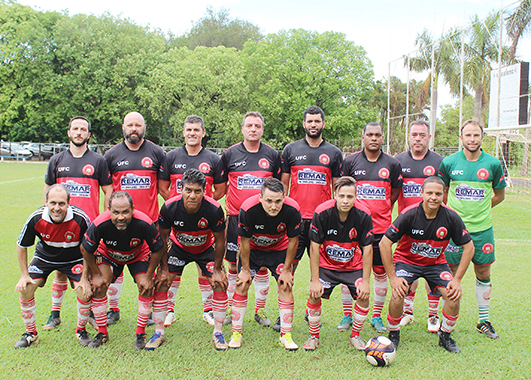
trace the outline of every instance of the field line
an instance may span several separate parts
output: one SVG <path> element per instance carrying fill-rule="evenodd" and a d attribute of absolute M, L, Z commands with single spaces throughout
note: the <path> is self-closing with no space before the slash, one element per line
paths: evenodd
<path fill-rule="evenodd" d="M 513 242 L 531 242 L 531 240 L 529 239 L 501 239 L 495 238 L 495 241 Z"/>
<path fill-rule="evenodd" d="M 41 176 L 37 176 L 39 177 L 26 178 L 17 180 L 13 180 L 9 181 L 0 182 L 0 185 L 3 184 L 13 183 L 18 182 L 30 180 L 41 178 L 43 177 Z"/>

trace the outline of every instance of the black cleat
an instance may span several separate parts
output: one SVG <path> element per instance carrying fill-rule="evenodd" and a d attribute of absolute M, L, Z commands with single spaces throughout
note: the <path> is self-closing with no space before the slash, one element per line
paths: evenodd
<path fill-rule="evenodd" d="M 20 340 L 15 343 L 14 348 L 19 348 L 28 347 L 33 344 L 38 342 L 38 335 L 30 332 L 25 332 Z"/>
<path fill-rule="evenodd" d="M 272 327 L 273 330 L 280 333 L 281 329 L 280 317 L 278 317 L 275 323 Z"/>
<path fill-rule="evenodd" d="M 88 346 L 92 341 L 86 329 L 82 329 L 84 330 L 79 330 L 76 332 L 76 336 L 79 341 L 80 344 L 84 346 Z"/>
<path fill-rule="evenodd" d="M 120 320 L 120 311 L 118 310 L 110 309 L 107 313 L 107 322 L 106 322 L 108 326 L 113 324 Z"/>
<path fill-rule="evenodd" d="M 397 331 L 389 331 L 388 338 L 394 345 L 396 350 L 398 348 L 400 339 L 400 330 L 395 330 Z"/>
<path fill-rule="evenodd" d="M 146 334 L 144 333 L 140 334 L 136 334 L 136 338 L 134 343 L 133 346 L 134 349 L 144 349 L 146 345 Z"/>
<path fill-rule="evenodd" d="M 452 338 L 451 339 L 450 333 L 445 332 L 441 330 L 439 330 L 437 334 L 438 334 L 439 338 L 439 346 L 443 347 L 444 348 L 448 351 L 454 353 L 461 353 L 461 349 L 460 349 Z"/>
<path fill-rule="evenodd" d="M 87 346 L 87 347 L 92 348 L 96 348 L 100 347 L 103 343 L 105 343 L 109 341 L 109 336 L 110 335 L 99 332 L 94 338 Z"/>
<path fill-rule="evenodd" d="M 51 314 L 46 324 L 42 326 L 42 329 L 46 331 L 52 330 L 59 326 L 61 323 L 61 319 L 58 315 L 57 317 L 52 314 Z"/>
<path fill-rule="evenodd" d="M 492 339 L 496 339 L 500 336 L 497 334 L 489 321 L 485 321 L 485 322 L 478 323 L 476 327 L 476 330 L 484 334 L 488 337 Z"/>

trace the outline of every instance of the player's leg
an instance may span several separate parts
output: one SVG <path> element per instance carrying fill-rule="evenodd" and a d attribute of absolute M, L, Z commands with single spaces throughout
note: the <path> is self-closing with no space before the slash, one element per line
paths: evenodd
<path fill-rule="evenodd" d="M 77 282 L 74 282 L 74 288 L 76 288 L 77 302 L 77 318 L 76 335 L 81 345 L 86 346 L 92 341 L 87 331 L 86 332 L 86 327 L 90 313 L 92 304 L 91 297 L 86 297 L 83 293 L 83 289 L 78 287 L 77 286 Z"/>
<path fill-rule="evenodd" d="M 461 352 L 461 350 L 452 338 L 451 334 L 455 327 L 459 314 L 460 300 L 453 301 L 447 297 L 447 291 L 446 287 L 438 287 L 437 290 L 442 296 L 445 302 L 442 313 L 442 322 L 439 330 L 437 333 L 439 337 L 439 346 L 441 346 L 450 352 L 457 353 Z"/>
<path fill-rule="evenodd" d="M 363 270 L 357 270 L 357 271 L 345 273 L 340 273 L 341 279 L 348 286 L 351 296 L 356 300 L 352 317 L 352 328 L 349 343 L 358 350 L 365 350 L 366 342 L 361 338 L 360 334 L 364 323 L 367 318 L 370 309 L 369 298 L 365 299 L 359 298 L 357 295 L 357 288 L 362 282 Z"/>
<path fill-rule="evenodd" d="M 298 345 L 293 341 L 291 331 L 292 333 L 292 329 L 294 306 L 294 299 L 292 285 L 279 280 L 279 273 L 281 273 L 281 269 L 285 260 L 285 251 L 277 253 L 277 263 L 279 264 L 274 267 L 269 267 L 278 284 L 278 302 L 280 323 L 281 327 L 280 334 L 280 338 L 279 342 L 281 346 L 290 351 L 298 350 Z"/>
<path fill-rule="evenodd" d="M 181 276 L 176 276 L 172 282 L 167 295 L 168 300 L 167 303 L 167 310 L 164 324 L 166 328 L 167 327 L 174 323 L 176 320 L 174 308 L 175 308 L 175 302 L 177 293 L 180 286 L 181 280 Z"/>
<path fill-rule="evenodd" d="M 320 320 L 322 312 L 322 306 L 321 297 L 317 298 L 309 297 L 307 303 L 307 309 L 309 329 L 310 336 L 304 344 L 303 348 L 308 351 L 312 351 L 316 349 L 320 344 Z"/>
<path fill-rule="evenodd" d="M 337 328 L 340 331 L 347 331 L 352 325 L 352 320 L 353 300 L 349 288 L 345 284 L 341 284 L 341 295 L 343 311 L 343 316 L 341 321 Z"/>
<path fill-rule="evenodd" d="M 387 331 L 381 318 L 381 314 L 386 298 L 388 286 L 386 273 L 382 263 L 380 254 L 379 243 L 383 235 L 375 234 L 373 245 L 373 266 L 374 280 L 373 289 L 374 295 L 373 308 L 373 312 L 371 320 L 371 324 L 377 332 L 382 332 Z"/>
<path fill-rule="evenodd" d="M 153 350 L 157 348 L 165 342 L 164 328 L 165 324 L 164 321 L 167 308 L 167 296 L 169 287 L 165 285 L 161 285 L 153 289 L 153 309 L 152 313 L 155 326 L 155 332 L 153 335 L 145 345 L 145 350 Z M 173 282 L 176 277 L 176 274 L 170 272 L 168 281 Z"/>
<path fill-rule="evenodd" d="M 494 329 L 489 319 L 489 311 L 492 285 L 490 276 L 491 272 L 491 265 L 481 266 L 474 264 L 474 268 L 476 276 L 476 281 L 475 290 L 478 307 L 479 319 L 476 328 L 479 332 L 483 333 L 492 339 L 497 339 L 499 336 Z"/>
<path fill-rule="evenodd" d="M 64 297 L 68 288 L 68 280 L 67 276 L 59 271 L 56 271 L 54 277 L 52 284 L 52 309 L 50 315 L 46 324 L 41 328 L 44 330 L 51 330 L 60 325 L 61 323 L 60 313 Z"/>
<path fill-rule="evenodd" d="M 199 288 L 201 293 L 203 308 L 203 314 L 202 319 L 206 322 L 211 326 L 214 326 L 213 307 L 212 299 L 213 295 L 212 288 L 210 283 L 209 278 L 204 275 L 199 264 L 196 263 L 198 274 L 198 280 Z"/>
<path fill-rule="evenodd" d="M 413 307 L 414 303 L 414 299 L 419 282 L 418 279 L 411 284 L 410 289 L 408 293 L 404 299 L 404 304 L 403 313 L 400 324 L 401 327 L 405 326 L 410 323 L 414 323 Z"/>
<path fill-rule="evenodd" d="M 236 285 L 233 297 L 232 310 L 232 335 L 229 344 L 228 343 L 229 348 L 237 349 L 241 347 L 242 343 L 242 327 L 248 301 L 248 291 L 250 286 L 250 282 L 242 282 Z M 257 268 L 253 266 L 252 256 L 253 256 L 251 251 L 250 266 L 251 264 L 251 273 L 255 272 L 256 270 L 260 268 L 259 264 Z"/>
<path fill-rule="evenodd" d="M 34 274 L 30 272 L 30 276 L 35 283 L 34 284 L 30 283 L 27 284 L 24 291 L 19 290 L 19 300 L 21 309 L 21 313 L 26 331 L 22 336 L 20 340 L 15 343 L 14 348 L 20 348 L 27 347 L 38 342 L 38 335 L 36 325 L 36 306 L 34 294 L 37 288 L 44 286 L 45 281 L 50 272 L 49 270 L 48 273 L 38 274 L 43 277 L 38 277 Z M 34 258 L 29 265 L 37 265 L 42 262 L 44 268 L 45 263 Z"/>
<path fill-rule="evenodd" d="M 120 319 L 120 315 L 119 302 L 123 286 L 124 276 L 123 278 L 123 272 L 111 285 L 108 290 L 109 308 L 107 315 L 107 325 L 111 325 L 115 323 Z"/>
<path fill-rule="evenodd" d="M 265 312 L 265 307 L 269 290 L 269 272 L 267 268 L 263 267 L 255 274 L 253 279 L 255 291 L 255 314 L 254 318 L 257 323 L 263 326 L 267 327 L 271 326 L 271 320 L 267 316 Z"/>
<path fill-rule="evenodd" d="M 228 271 L 227 275 L 228 281 L 228 287 L 227 291 L 228 301 L 227 317 L 224 323 L 227 324 L 231 324 L 231 311 L 238 273 L 237 260 L 239 248 L 238 245 L 238 231 L 237 227 L 238 219 L 238 215 L 229 215 L 227 218 L 227 226 L 226 230 L 227 234 L 227 249 L 225 259 L 228 265 Z"/>
<path fill-rule="evenodd" d="M 429 312 L 427 324 L 428 331 L 432 333 L 436 333 L 439 329 L 440 323 L 438 312 L 440 296 L 433 294 L 427 282 L 425 282 L 425 286 L 427 294 L 428 302 L 428 310 Z"/>
<path fill-rule="evenodd" d="M 87 346 L 90 348 L 97 348 L 109 340 L 107 325 L 107 319 L 106 315 L 108 298 L 107 300 L 107 292 L 108 288 L 103 288 L 92 294 L 92 311 L 98 327 L 98 333 Z M 96 256 L 99 263 L 98 267 L 102 275 L 107 280 L 107 284 L 111 284 L 113 280 L 123 272 L 123 266 L 114 263 L 102 256 Z"/>
<path fill-rule="evenodd" d="M 152 310 L 154 299 L 154 289 L 141 289 L 140 284 L 150 280 L 147 279 L 147 270 L 150 262 L 142 261 L 137 261 L 127 265 L 129 270 L 134 279 L 137 284 L 139 292 L 138 301 L 138 310 L 137 327 L 135 332 L 136 338 L 132 348 L 137 349 L 142 349 L 146 348 L 146 335 L 145 330 Z M 155 333 L 150 340 L 151 345 L 149 349 L 153 349 L 162 345 L 165 341 L 163 320 L 159 318 Z M 167 299 L 167 291 L 165 292 L 157 292 L 162 294 L 161 296 Z M 164 301 L 160 300 L 164 305 L 161 311 L 165 311 L 166 306 Z"/>

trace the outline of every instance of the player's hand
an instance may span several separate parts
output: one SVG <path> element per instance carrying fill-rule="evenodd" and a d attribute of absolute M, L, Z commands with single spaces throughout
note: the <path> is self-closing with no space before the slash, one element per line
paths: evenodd
<path fill-rule="evenodd" d="M 408 282 L 404 279 L 396 276 L 391 279 L 391 286 L 393 290 L 392 297 L 395 298 L 404 298 L 408 294 L 409 286 Z"/>
<path fill-rule="evenodd" d="M 244 284 L 249 284 L 252 282 L 252 278 L 250 272 L 247 270 L 242 269 L 238 275 L 237 277 L 236 286 L 240 286 Z"/>
<path fill-rule="evenodd" d="M 363 280 L 362 281 L 357 289 L 358 298 L 363 300 L 365 299 L 369 299 L 371 290 L 369 281 Z"/>
<path fill-rule="evenodd" d="M 171 287 L 170 275 L 168 270 L 166 266 L 166 268 L 159 267 L 156 272 L 156 274 L 154 277 L 154 286 L 157 291 L 161 289 L 161 287 L 167 287 L 167 288 Z"/>
<path fill-rule="evenodd" d="M 212 283 L 212 288 L 216 291 L 220 291 L 224 292 L 227 290 L 228 286 L 228 281 L 226 273 L 223 270 L 214 268 L 213 274 L 211 279 Z"/>
<path fill-rule="evenodd" d="M 96 294 L 106 293 L 109 286 L 109 283 L 105 277 L 100 274 L 94 274 L 93 272 L 91 282 L 91 288 L 93 293 Z"/>
<path fill-rule="evenodd" d="M 284 267 L 284 268 L 280 274 L 279 277 L 278 281 L 279 287 L 283 288 L 286 290 L 291 290 L 293 285 L 293 277 L 292 272 Z"/>
<path fill-rule="evenodd" d="M 143 296 L 144 297 L 150 297 L 153 291 L 154 286 L 152 278 L 148 276 L 138 276 L 135 278 L 139 290 L 139 294 Z"/>
<path fill-rule="evenodd" d="M 90 284 L 87 279 L 82 277 L 80 281 L 75 284 L 74 290 L 76 290 L 79 288 L 83 289 L 82 290 L 83 297 L 87 299 L 91 297 L 92 293 L 92 292 Z"/>
<path fill-rule="evenodd" d="M 310 298 L 314 298 L 316 299 L 321 297 L 324 292 L 324 289 L 322 285 L 319 280 L 315 281 L 311 281 L 310 283 L 310 287 L 309 294 Z"/>
<path fill-rule="evenodd" d="M 454 278 L 448 284 L 446 288 L 447 290 L 447 296 L 450 300 L 455 301 L 459 300 L 462 296 L 462 290 L 460 281 L 459 281 Z"/>
<path fill-rule="evenodd" d="M 32 284 L 36 285 L 36 282 L 28 275 L 21 277 L 16 285 L 15 290 L 19 292 L 26 292 L 27 286 L 28 284 Z"/>

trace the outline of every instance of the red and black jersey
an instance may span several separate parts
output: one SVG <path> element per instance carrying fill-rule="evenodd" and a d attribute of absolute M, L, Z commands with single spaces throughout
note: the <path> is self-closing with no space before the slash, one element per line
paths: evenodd
<path fill-rule="evenodd" d="M 412 156 L 410 151 L 406 151 L 396 156 L 396 159 L 401 163 L 403 182 L 402 187 L 402 191 L 399 196 L 398 201 L 399 212 L 412 205 L 422 201 L 421 190 L 422 185 L 425 179 L 438 173 L 439 167 L 443 157 L 434 151 L 428 150 L 426 154 L 422 160 L 415 160 Z"/>
<path fill-rule="evenodd" d="M 166 155 L 162 167 L 161 179 L 170 182 L 170 198 L 171 198 L 181 193 L 181 180 L 183 175 L 187 170 L 192 168 L 200 170 L 205 176 L 206 180 L 206 195 L 212 197 L 213 193 L 212 186 L 222 182 L 219 164 L 221 159 L 219 155 L 209 150 L 202 148 L 198 154 L 194 156 L 189 155 L 185 146 L 171 150 Z"/>
<path fill-rule="evenodd" d="M 258 152 L 253 153 L 247 150 L 242 141 L 226 149 L 222 156 L 220 165 L 222 182 L 230 181 L 226 201 L 227 214 L 232 215 L 238 215 L 241 206 L 244 201 L 254 195 L 259 193 L 263 182 L 266 178 L 273 177 L 280 179 L 280 156 L 276 150 L 267 144 L 261 143 Z"/>
<path fill-rule="evenodd" d="M 351 176 L 356 180 L 357 194 L 357 199 L 371 211 L 373 221 L 374 233 L 379 234 L 385 233 L 391 222 L 391 189 L 401 188 L 402 184 L 401 166 L 397 159 L 383 152 L 382 151 L 376 162 L 370 162 L 367 158 L 364 151 L 359 151 L 345 158 L 343 162 L 341 172 L 343 176 Z"/>
<path fill-rule="evenodd" d="M 199 210 L 193 214 L 188 214 L 184 206 L 181 194 L 167 200 L 161 208 L 159 216 L 159 227 L 162 229 L 172 229 L 170 238 L 178 246 L 185 251 L 192 254 L 199 254 L 203 252 L 214 244 L 214 237 L 213 233 L 225 230 L 225 219 L 223 209 L 217 201 L 208 196 L 204 196 Z"/>
<path fill-rule="evenodd" d="M 250 246 L 251 250 L 270 251 L 279 251 L 287 249 L 288 245 L 289 239 L 299 235 L 301 222 L 301 217 L 299 205 L 294 200 L 289 197 L 285 197 L 283 206 L 281 210 L 276 216 L 272 217 L 267 214 L 262 206 L 259 199 L 259 195 L 255 195 L 245 201 L 242 205 L 239 214 L 239 236 L 246 237 L 251 239 Z"/>
<path fill-rule="evenodd" d="M 82 260 L 82 255 L 79 248 L 83 236 L 87 230 L 90 223 L 88 216 L 79 208 L 75 206 L 68 207 L 65 218 L 62 223 L 54 223 L 49 216 L 49 210 L 46 206 L 42 206 L 30 215 L 25 224 L 21 232 L 17 243 L 20 247 L 25 248 L 32 246 L 35 242 L 35 237 L 40 238 L 35 248 L 35 256 L 46 262 L 54 264 L 70 263 Z"/>
<path fill-rule="evenodd" d="M 363 268 L 363 264 L 361 247 L 372 245 L 373 241 L 373 225 L 370 211 L 357 201 L 345 221 L 341 223 L 339 212 L 336 205 L 336 200 L 328 200 L 317 207 L 315 211 L 310 229 L 310 237 L 312 241 L 321 244 L 319 266 L 330 270 L 349 271 L 358 270 Z"/>
<path fill-rule="evenodd" d="M 290 173 L 291 182 L 290 191 L 290 197 L 296 200 L 300 205 L 302 218 L 311 219 L 316 207 L 327 200 L 331 199 L 331 186 L 332 178 L 340 176 L 341 163 L 343 159 L 341 151 L 335 146 L 323 140 L 319 147 L 311 147 L 305 138 L 286 145 L 282 153 L 281 168 L 283 173 Z"/>
<path fill-rule="evenodd" d="M 436 217 L 432 219 L 427 218 L 421 202 L 420 204 L 411 206 L 402 211 L 389 228 L 385 234 L 393 243 L 399 241 L 394 254 L 394 262 L 401 262 L 414 265 L 427 266 L 447 263 L 443 252 L 451 239 L 452 239 L 455 245 L 461 246 L 472 240 L 462 220 L 456 212 L 444 205 L 441 205 Z"/>
<path fill-rule="evenodd" d="M 100 252 L 109 259 L 119 264 L 124 265 L 149 257 L 150 253 L 158 251 L 162 248 L 164 243 L 155 224 L 147 215 L 140 211 L 134 210 L 131 221 L 126 230 L 120 232 L 114 225 L 111 220 L 109 211 L 104 212 L 91 224 L 84 236 L 82 244 L 88 253 L 95 253 L 99 246 L 101 246 Z"/>
<path fill-rule="evenodd" d="M 71 198 L 71 204 L 80 207 L 93 221 L 99 214 L 100 193 L 99 186 L 106 186 L 112 184 L 112 179 L 110 175 L 106 160 L 101 155 L 87 149 L 83 156 L 78 158 L 73 157 L 70 150 L 63 151 L 51 157 L 47 169 L 45 176 L 45 183 L 50 186 L 57 183 L 62 183 L 69 189 Z"/>

